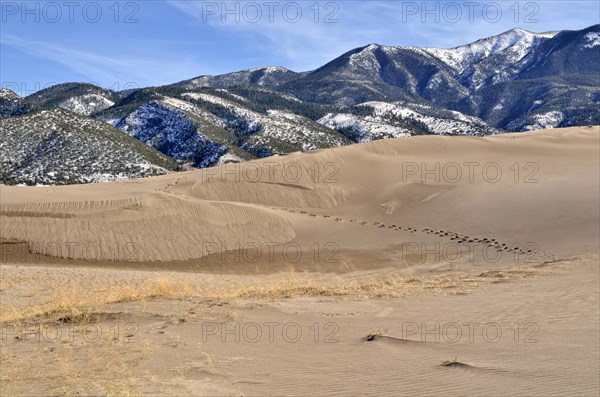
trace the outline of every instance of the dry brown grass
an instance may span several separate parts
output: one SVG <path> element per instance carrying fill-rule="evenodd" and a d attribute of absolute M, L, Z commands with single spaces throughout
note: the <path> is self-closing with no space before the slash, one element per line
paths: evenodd
<path fill-rule="evenodd" d="M 418 277 L 408 277 L 397 275 L 391 275 L 365 278 L 359 277 L 350 279 L 335 275 L 291 272 L 269 276 L 261 276 L 251 280 L 233 282 L 226 285 L 161 276 L 149 276 L 142 279 L 129 280 L 125 279 L 115 283 L 98 280 L 93 290 L 75 281 L 68 280 L 58 288 L 54 288 L 51 293 L 39 294 L 33 293 L 33 299 L 29 299 L 26 304 L 18 305 L 3 304 L 0 316 L 0 323 L 13 323 L 34 318 L 40 321 L 58 316 L 68 317 L 84 324 L 96 320 L 92 317 L 107 305 L 116 303 L 138 301 L 142 303 L 157 297 L 197 297 L 208 300 L 227 301 L 239 299 L 273 300 L 298 296 L 317 296 L 344 297 L 352 299 L 361 299 L 377 297 L 402 297 L 420 294 L 465 294 L 481 285 L 487 285 L 512 279 L 541 274 L 544 266 L 519 265 L 511 268 L 484 272 L 478 275 L 458 274 L 433 275 Z M 11 280 L 4 280 L 5 285 L 10 285 Z M 49 287 L 45 285 L 42 290 L 47 291 Z"/>
<path fill-rule="evenodd" d="M 103 285 L 92 291 L 74 282 L 55 290 L 45 298 L 40 297 L 23 306 L 9 305 L 3 304 L 0 316 L 0 323 L 8 322 L 12 323 L 34 318 L 38 320 L 59 316 L 84 324 L 95 321 L 94 315 L 102 310 L 105 305 L 116 303 L 136 301 L 145 301 L 158 297 L 199 297 L 210 300 L 260 299 L 269 300 L 299 296 L 330 296 L 362 298 L 375 297 L 399 297 L 428 292 L 439 293 L 445 291 L 462 291 L 477 285 L 479 280 L 465 275 L 453 276 L 439 276 L 416 278 L 395 276 L 379 278 L 344 280 L 342 277 L 291 273 L 283 277 L 264 277 L 254 282 L 241 282 L 236 285 L 224 286 L 212 286 L 181 280 L 174 280 L 161 277 L 151 277 L 141 281 L 124 281 L 120 283 Z M 36 293 L 31 293 L 32 297 L 36 298 Z"/>
<path fill-rule="evenodd" d="M 89 324 L 101 324 L 111 312 L 109 304 L 124 302 L 139 302 L 140 309 L 157 297 L 165 297 L 174 299 L 192 297 L 223 302 L 252 299 L 266 302 L 278 299 L 299 296 L 317 296 L 356 299 L 376 297 L 401 297 L 422 294 L 464 294 L 476 288 L 520 278 L 545 275 L 569 266 L 572 260 L 538 265 L 521 265 L 506 269 L 486 271 L 476 275 L 458 274 L 433 275 L 420 277 L 406 277 L 395 275 L 347 278 L 343 276 L 303 273 L 288 273 L 241 280 L 235 283 L 216 284 L 191 278 L 162 275 L 149 276 L 139 279 L 125 277 L 117 282 L 96 278 L 92 280 L 95 287 L 91 289 L 77 279 L 61 281 L 59 287 L 43 284 L 26 299 L 11 305 L 2 304 L 0 322 L 15 327 L 15 334 L 34 336 L 41 331 L 31 325 L 62 323 L 80 330 Z M 115 341 L 110 333 L 104 333 L 101 340 L 91 344 L 61 343 L 53 345 L 33 344 L 33 350 L 4 350 L 0 358 L 0 395 L 12 396 L 30 393 L 32 385 L 39 382 L 47 387 L 38 393 L 56 395 L 141 395 L 149 390 L 167 395 L 181 387 L 174 377 L 168 385 L 162 377 L 136 377 L 136 369 L 140 363 L 147 362 L 161 354 L 162 350 L 189 349 L 197 346 L 189 343 L 177 334 L 168 336 L 162 348 L 147 340 L 127 344 L 122 337 Z M 192 357 L 173 369 L 179 377 L 219 373 L 214 359 L 199 346 Z M 4 279 L 2 295 L 18 292 L 15 296 L 24 296 L 19 289 L 26 281 Z M 228 306 L 222 309 L 222 314 L 231 319 L 238 318 L 239 312 Z M 182 317 L 174 315 L 170 323 L 175 327 Z M 385 331 L 375 330 L 372 335 L 383 335 Z"/>
<path fill-rule="evenodd" d="M 143 347 L 125 343 L 116 343 L 106 337 L 94 343 L 80 346 L 69 343 L 63 343 L 54 347 L 47 347 L 42 344 L 34 344 L 35 349 L 11 354 L 3 354 L 0 363 L 2 367 L 0 374 L 0 396 L 26 395 L 106 395 L 123 396 L 138 395 L 142 381 L 134 376 L 133 370 L 137 362 L 143 359 Z M 39 389 L 32 385 L 44 385 L 45 389 Z"/>

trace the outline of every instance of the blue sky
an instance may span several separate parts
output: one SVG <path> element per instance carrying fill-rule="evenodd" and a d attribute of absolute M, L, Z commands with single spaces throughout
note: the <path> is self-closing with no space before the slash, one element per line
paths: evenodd
<path fill-rule="evenodd" d="M 518 27 L 538 32 L 567 29 L 580 29 L 600 22 L 600 1 L 421 1 L 280 1 L 276 0 L 236 1 L 153 0 L 135 1 L 11 1 L 1 0 L 0 35 L 0 81 L 3 87 L 12 89 L 24 96 L 52 84 L 71 81 L 89 82 L 113 89 L 119 89 L 166 84 L 205 74 L 217 74 L 266 65 L 279 65 L 298 71 L 314 69 L 351 49 L 371 43 L 439 47 L 452 47 Z"/>

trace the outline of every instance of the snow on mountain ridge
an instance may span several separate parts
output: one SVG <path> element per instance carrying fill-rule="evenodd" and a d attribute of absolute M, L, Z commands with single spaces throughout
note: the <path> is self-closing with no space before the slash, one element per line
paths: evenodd
<path fill-rule="evenodd" d="M 406 104 L 371 101 L 360 105 L 373 107 L 375 110 L 374 117 L 384 118 L 390 114 L 396 116 L 406 119 L 412 118 L 418 121 L 425 123 L 431 133 L 440 134 L 478 135 L 486 132 L 485 130 L 489 128 L 483 121 L 475 117 L 466 115 L 456 111 L 445 111 L 446 117 L 428 115 L 433 109 L 426 105 L 411 104 L 409 108 Z"/>
<path fill-rule="evenodd" d="M 104 110 L 114 105 L 114 102 L 98 94 L 87 94 L 69 98 L 59 104 L 58 106 L 65 109 L 84 115 L 88 116 L 96 112 Z"/>
<path fill-rule="evenodd" d="M 351 139 L 357 142 L 366 142 L 380 139 L 391 138 L 408 137 L 416 134 L 467 135 L 493 134 L 499 132 L 488 126 L 480 119 L 454 111 L 445 111 L 441 114 L 435 115 L 436 110 L 426 105 L 409 104 L 398 102 L 394 103 L 371 101 L 356 105 L 360 107 L 369 107 L 375 109 L 371 115 L 358 115 L 346 113 L 330 113 L 321 118 L 318 122 L 343 133 Z"/>
<path fill-rule="evenodd" d="M 12 91 L 7 89 L 1 88 L 0 89 L 0 98 L 1 98 L 20 99 L 22 98 L 19 95 Z"/>
<path fill-rule="evenodd" d="M 530 52 L 532 48 L 540 42 L 553 37 L 559 32 L 553 32 L 535 33 L 520 28 L 516 28 L 497 35 L 481 39 L 469 44 L 447 49 L 441 48 L 423 48 L 424 51 L 438 58 L 460 73 L 464 72 L 469 65 L 480 61 L 490 56 L 514 47 L 514 54 L 511 61 L 515 62 L 521 59 Z"/>
<path fill-rule="evenodd" d="M 241 148 L 245 150 L 262 155 L 265 149 L 278 152 L 272 148 L 272 140 L 289 143 L 303 150 L 312 150 L 327 147 L 342 146 L 346 144 L 342 137 L 335 136 L 335 131 L 329 131 L 318 123 L 289 111 L 277 110 L 268 110 L 266 115 L 246 108 L 238 104 L 214 95 L 189 92 L 182 95 L 212 103 L 228 108 L 235 115 L 235 119 L 221 119 L 227 125 L 244 125 L 244 129 L 237 132 L 246 139 Z"/>

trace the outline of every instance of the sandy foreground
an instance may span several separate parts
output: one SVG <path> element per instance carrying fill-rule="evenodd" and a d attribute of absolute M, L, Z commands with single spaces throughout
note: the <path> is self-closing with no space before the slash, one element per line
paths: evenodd
<path fill-rule="evenodd" d="M 0 391 L 2 395 L 411 395 L 451 394 L 470 395 L 597 395 L 600 391 L 600 247 L 600 127 L 582 127 L 478 138 L 429 136 L 387 140 L 335 149 L 273 157 L 262 160 L 135 181 L 59 187 L 0 187 L 0 348 Z"/>

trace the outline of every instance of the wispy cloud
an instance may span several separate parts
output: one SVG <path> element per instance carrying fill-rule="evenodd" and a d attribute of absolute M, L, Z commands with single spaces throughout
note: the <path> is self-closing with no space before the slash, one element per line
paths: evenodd
<path fill-rule="evenodd" d="M 142 57 L 134 55 L 125 56 L 121 54 L 107 55 L 80 50 L 38 40 L 25 40 L 13 35 L 5 34 L 0 39 L 0 44 L 8 46 L 24 53 L 58 63 L 70 69 L 90 82 L 109 87 L 116 86 L 122 86 L 139 87 L 156 84 L 157 81 L 164 82 L 172 82 L 174 75 L 192 75 L 200 68 L 190 60 L 180 59 L 176 62 L 171 59 L 152 57 Z"/>
<path fill-rule="evenodd" d="M 244 46 L 250 46 L 260 54 L 272 54 L 271 58 L 281 60 L 284 65 L 297 70 L 304 70 L 321 65 L 348 50 L 374 42 L 383 44 L 443 47 L 451 47 L 463 44 L 517 27 L 522 27 L 535 31 L 586 27 L 581 17 L 595 7 L 586 1 L 573 1 L 573 7 L 564 7 L 564 3 L 552 1 L 531 3 L 538 8 L 525 8 L 525 4 L 519 3 L 519 11 L 510 8 L 514 4 L 505 2 L 477 2 L 478 6 L 472 9 L 460 2 L 450 1 L 425 2 L 417 1 L 356 1 L 318 2 L 278 1 L 273 9 L 268 9 L 259 1 L 261 16 L 257 18 L 256 8 L 244 8 L 246 3 L 238 1 L 200 1 L 170 0 L 169 4 L 196 20 L 198 24 L 209 28 L 237 34 Z M 285 16 L 284 8 L 289 4 L 288 15 L 297 16 L 296 5 L 301 5 L 302 17 L 293 22 Z M 461 15 L 457 21 L 451 8 L 452 4 L 459 4 Z M 500 4 L 500 16 L 496 18 L 495 4 Z M 331 16 L 330 23 L 326 23 L 327 16 Z M 493 4 L 486 8 L 487 3 Z"/>
<path fill-rule="evenodd" d="M 341 53 L 377 39 L 385 30 L 375 22 L 377 15 L 369 11 L 372 6 L 354 2 L 350 7 L 341 2 L 318 3 L 319 7 L 315 7 L 315 3 L 305 2 L 278 2 L 279 6 L 270 11 L 263 7 L 262 14 L 258 21 L 253 22 L 257 14 L 252 10 L 245 11 L 240 2 L 215 2 L 217 10 L 207 8 L 207 2 L 183 1 L 173 0 L 169 3 L 184 13 L 196 19 L 202 26 L 237 34 L 243 42 L 239 45 L 248 46 L 261 53 L 270 53 L 283 61 L 284 65 L 297 70 L 303 70 L 323 64 Z M 238 21 L 235 14 L 226 12 L 235 9 L 237 4 L 238 10 Z M 301 4 L 301 17 L 299 17 L 295 6 Z M 287 9 L 286 17 L 285 4 L 295 5 Z M 364 13 L 356 9 L 364 7 Z"/>

